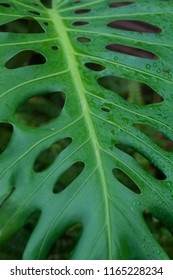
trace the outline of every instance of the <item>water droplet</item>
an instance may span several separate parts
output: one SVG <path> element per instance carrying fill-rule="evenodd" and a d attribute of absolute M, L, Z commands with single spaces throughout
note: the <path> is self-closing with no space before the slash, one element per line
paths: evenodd
<path fill-rule="evenodd" d="M 160 73 L 161 71 L 160 67 L 157 71 L 157 73 Z"/>
<path fill-rule="evenodd" d="M 169 188 L 172 184 L 172 182 L 168 181 L 166 183 Z"/>
<path fill-rule="evenodd" d="M 117 61 L 118 59 L 117 55 L 116 57 L 115 55 L 114 60 Z"/>
<path fill-rule="evenodd" d="M 172 75 L 170 74 L 168 74 L 168 78 L 171 79 L 172 79 Z"/>
<path fill-rule="evenodd" d="M 151 65 L 150 64 L 146 64 L 146 68 L 149 69 L 151 68 Z"/>
<path fill-rule="evenodd" d="M 157 63 L 153 63 L 153 66 L 156 67 L 157 65 Z"/>
<path fill-rule="evenodd" d="M 161 37 L 161 34 L 156 34 L 156 37 L 159 38 Z"/>
<path fill-rule="evenodd" d="M 159 250 L 157 250 L 157 254 L 160 255 L 161 251 Z"/>

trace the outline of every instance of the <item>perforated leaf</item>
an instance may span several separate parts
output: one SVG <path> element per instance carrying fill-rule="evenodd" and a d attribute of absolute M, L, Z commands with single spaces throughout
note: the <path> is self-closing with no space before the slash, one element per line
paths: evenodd
<path fill-rule="evenodd" d="M 29 239 L 23 255 L 24 259 L 42 259 L 46 258 L 52 245 L 67 229 L 77 224 L 82 225 L 82 234 L 71 255 L 71 259 L 168 259 L 167 255 L 155 239 L 145 221 L 143 213 L 148 211 L 166 226 L 173 233 L 173 152 L 167 150 L 146 131 L 150 125 L 150 130 L 169 139 L 170 146 L 173 140 L 173 91 L 172 68 L 173 40 L 173 1 L 147 0 L 124 1 L 98 0 L 79 1 L 67 0 L 40 1 L 0 0 L 0 55 L 1 59 L 0 118 L 1 139 L 4 143 L 0 152 L 0 239 L 2 244 L 28 221 L 29 217 L 36 212 L 40 211 L 39 219 Z M 151 164 L 151 171 L 144 167 Z M 143 103 L 143 94 L 147 102 Z"/>

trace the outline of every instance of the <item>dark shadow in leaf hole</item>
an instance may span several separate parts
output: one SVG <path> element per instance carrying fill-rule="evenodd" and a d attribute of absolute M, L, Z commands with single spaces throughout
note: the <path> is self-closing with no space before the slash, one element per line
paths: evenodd
<path fill-rule="evenodd" d="M 53 190 L 53 193 L 59 193 L 67 188 L 80 174 L 83 170 L 85 165 L 83 162 L 76 162 L 62 174 L 56 183 Z"/>
<path fill-rule="evenodd" d="M 109 4 L 109 7 L 112 8 L 116 8 L 129 5 L 133 4 L 136 2 L 131 2 L 126 1 L 122 2 L 113 2 Z"/>
<path fill-rule="evenodd" d="M 57 51 L 59 49 L 58 46 L 52 46 L 51 49 L 55 51 Z"/>
<path fill-rule="evenodd" d="M 146 22 L 134 20 L 115 20 L 117 21 L 113 21 L 107 24 L 109 27 L 123 30 L 132 31 L 148 33 L 152 33 L 157 34 L 162 32 L 162 29 L 156 26 Z"/>
<path fill-rule="evenodd" d="M 78 42 L 83 43 L 87 43 L 91 41 L 91 39 L 87 37 L 78 37 L 77 40 Z"/>
<path fill-rule="evenodd" d="M 51 8 L 52 6 L 52 0 L 40 0 L 41 3 L 47 8 Z"/>
<path fill-rule="evenodd" d="M 81 26 L 89 24 L 89 22 L 85 21 L 76 21 L 71 24 L 74 26 Z"/>
<path fill-rule="evenodd" d="M 114 76 L 108 75 L 110 76 L 104 76 L 97 79 L 98 84 L 106 89 L 111 91 L 117 94 L 121 97 L 129 102 L 129 103 L 139 105 L 143 105 L 159 103 L 163 101 L 163 98 L 159 95 L 150 87 L 146 84 L 133 80 L 125 78 L 122 78 Z"/>
<path fill-rule="evenodd" d="M 9 143 L 12 136 L 13 130 L 13 126 L 11 124 L 2 122 L 0 124 L 0 154 L 5 151 L 5 150 L 8 146 Z"/>
<path fill-rule="evenodd" d="M 77 14 L 85 14 L 90 12 L 92 10 L 90 9 L 77 9 L 79 10 L 75 10 L 74 13 Z"/>
<path fill-rule="evenodd" d="M 40 16 L 39 15 L 41 14 L 39 12 L 35 11 L 27 11 L 32 14 Z"/>
<path fill-rule="evenodd" d="M 74 1 L 73 4 L 79 4 L 81 2 L 78 0 L 76 1 Z"/>
<path fill-rule="evenodd" d="M 28 219 L 26 222 L 26 224 L 15 233 L 6 241 L 0 246 L 0 259 L 3 260 L 21 260 L 28 241 L 38 221 L 41 214 L 41 211 L 38 210 L 32 214 Z"/>
<path fill-rule="evenodd" d="M 116 179 L 126 187 L 130 190 L 137 194 L 140 194 L 141 192 L 141 191 L 134 181 L 124 172 L 118 168 L 114 168 L 112 171 L 113 174 Z"/>
<path fill-rule="evenodd" d="M 102 65 L 97 63 L 92 62 L 88 62 L 84 64 L 86 65 L 85 66 L 89 69 L 97 72 L 102 71 L 107 68 Z"/>
<path fill-rule="evenodd" d="M 59 116 L 64 106 L 65 102 L 66 94 L 60 91 L 58 92 L 48 93 L 46 94 L 34 96 L 25 101 L 24 103 L 17 108 L 16 113 L 16 119 L 22 123 L 29 126 L 34 127 L 38 127 L 49 123 L 57 117 Z"/>
<path fill-rule="evenodd" d="M 133 47 L 120 44 L 110 44 L 105 47 L 106 49 L 111 51 L 113 52 L 117 52 L 125 54 L 139 57 L 149 59 L 155 60 L 160 58 L 155 54 L 151 52 L 147 51 L 143 49 Z"/>
<path fill-rule="evenodd" d="M 166 151 L 171 152 L 173 152 L 173 141 L 172 141 L 168 138 L 162 133 L 158 130 L 152 126 L 150 125 L 138 123 L 134 123 L 133 126 L 138 129 L 146 135 L 154 142 L 160 147 Z"/>
<path fill-rule="evenodd" d="M 155 178 L 159 180 L 165 180 L 166 178 L 165 174 L 159 169 L 151 163 L 148 159 L 131 147 L 129 147 L 123 144 L 115 144 L 115 147 L 119 149 L 128 154 L 135 159 L 138 164 L 146 171 Z"/>
<path fill-rule="evenodd" d="M 11 6 L 9 3 L 3 2 L 1 4 L 0 2 L 0 6 L 7 7 L 5 8 L 10 8 Z"/>
<path fill-rule="evenodd" d="M 171 260 L 172 258 L 173 260 L 173 237 L 169 230 L 166 228 L 164 224 L 152 215 L 150 211 L 146 210 L 143 214 L 144 219 L 154 238 L 155 238 L 160 245 L 165 251 Z"/>
<path fill-rule="evenodd" d="M 108 113 L 110 112 L 110 109 L 107 107 L 102 107 L 101 110 Z"/>
<path fill-rule="evenodd" d="M 76 245 L 80 238 L 82 233 L 82 228 L 83 230 L 82 224 L 78 223 L 70 227 L 62 234 L 60 238 L 55 242 L 54 243 L 49 252 L 47 258 L 49 260 L 66 260 L 70 258 Z"/>
<path fill-rule="evenodd" d="M 58 156 L 64 150 L 71 144 L 72 140 L 71 138 L 64 138 L 54 143 L 47 149 L 41 152 L 37 157 L 34 163 L 34 164 L 33 168 L 35 172 L 41 172 L 48 168 L 54 161 Z"/>
<path fill-rule="evenodd" d="M 23 18 L 19 19 L 6 23 L 2 25 L 0 25 L 0 32 L 18 33 L 44 33 L 45 31 L 39 23 L 33 18 L 27 17 L 29 18 Z"/>
<path fill-rule="evenodd" d="M 26 50 L 18 53 L 11 58 L 6 62 L 5 67 L 9 69 L 16 69 L 22 67 L 30 66 L 35 65 L 44 64 L 46 63 L 46 59 L 42 54 L 35 51 L 30 50 Z"/>

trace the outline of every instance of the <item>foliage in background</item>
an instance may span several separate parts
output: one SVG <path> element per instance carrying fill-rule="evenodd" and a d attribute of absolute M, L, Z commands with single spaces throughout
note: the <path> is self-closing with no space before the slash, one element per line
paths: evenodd
<path fill-rule="evenodd" d="M 1 72 L 0 153 L 0 238 L 1 242 L 0 259 L 7 259 L 34 259 L 118 259 L 162 259 L 173 258 L 173 239 L 171 234 L 173 230 L 173 160 L 172 83 L 172 19 L 173 5 L 172 1 L 115 1 L 111 0 L 85 1 L 60 0 L 48 1 L 11 1 L 0 1 Z"/>

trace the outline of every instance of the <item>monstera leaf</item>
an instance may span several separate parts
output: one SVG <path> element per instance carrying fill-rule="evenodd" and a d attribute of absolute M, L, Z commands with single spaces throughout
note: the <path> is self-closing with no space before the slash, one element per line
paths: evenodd
<path fill-rule="evenodd" d="M 71 259 L 168 259 L 167 254 L 153 236 L 143 215 L 146 211 L 163 223 L 169 231 L 173 233 L 173 153 L 147 132 L 149 127 L 152 132 L 168 139 L 171 147 L 173 139 L 173 91 L 172 68 L 173 40 L 172 1 L 154 0 L 115 1 L 111 0 L 54 0 L 50 1 L 28 0 L 0 0 L 0 51 L 1 57 L 0 118 L 1 144 L 0 165 L 0 239 L 2 244 L 27 223 L 32 215 L 37 214 L 37 221 L 30 235 L 23 255 L 23 259 L 45 259 L 55 241 L 66 231 L 74 225 L 79 225 L 82 229 L 80 237 L 71 255 Z M 150 96 L 148 102 L 140 102 L 141 94 Z M 152 166 L 150 172 L 141 161 Z M 126 96 L 127 91 L 131 92 L 130 98 Z M 125 94 L 120 93 L 123 86 Z M 39 111 L 35 112 L 36 105 Z"/>

